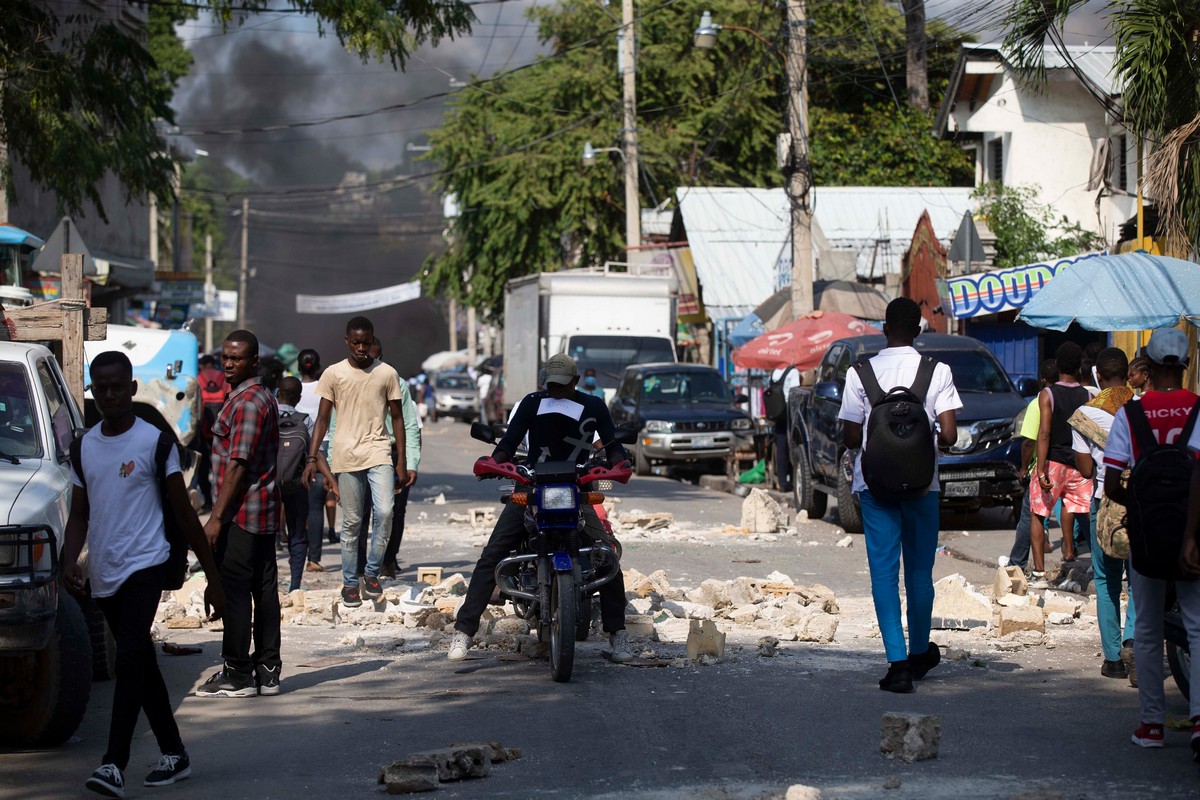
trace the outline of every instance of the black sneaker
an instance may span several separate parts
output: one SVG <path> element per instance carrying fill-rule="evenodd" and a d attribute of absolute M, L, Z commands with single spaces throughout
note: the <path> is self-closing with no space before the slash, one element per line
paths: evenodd
<path fill-rule="evenodd" d="M 121 798 L 125 797 L 124 783 L 121 771 L 115 764 L 104 763 L 85 781 L 85 788 L 104 797 Z"/>
<path fill-rule="evenodd" d="M 190 761 L 186 753 L 179 754 L 163 754 L 153 771 L 148 774 L 144 782 L 144 786 L 151 787 L 157 787 L 171 785 L 190 776 Z"/>
<path fill-rule="evenodd" d="M 879 681 L 879 686 L 881 690 L 899 693 L 910 693 L 914 691 L 913 682 L 913 676 L 909 660 L 903 660 L 896 662 L 891 662 L 887 673 L 884 678 Z"/>
<path fill-rule="evenodd" d="M 382 597 L 383 593 L 382 587 L 377 577 L 368 576 L 364 576 L 363 581 L 363 593 L 367 597 L 373 599 Z"/>
<path fill-rule="evenodd" d="M 357 586 L 344 586 L 341 591 L 341 596 L 342 604 L 347 607 L 358 607 L 362 605 L 362 600 Z"/>
<path fill-rule="evenodd" d="M 1120 660 L 1105 660 L 1103 662 L 1100 673 L 1105 678 L 1124 679 L 1128 677 L 1128 671 L 1124 663 Z"/>
<path fill-rule="evenodd" d="M 334 528 L 328 528 L 327 533 L 328 543 L 334 544 L 339 543 L 340 539 L 338 534 Z"/>
<path fill-rule="evenodd" d="M 914 655 L 910 654 L 909 658 L 910 668 L 913 680 L 922 680 L 928 672 L 939 664 L 941 660 L 941 654 L 939 646 L 935 642 L 930 642 L 928 648 L 925 653 L 918 655 Z"/>
<path fill-rule="evenodd" d="M 273 696 L 280 694 L 280 677 L 281 669 L 278 665 L 273 668 L 262 666 L 256 667 L 256 678 L 258 689 L 258 694 L 262 696 Z"/>
<path fill-rule="evenodd" d="M 199 697 L 254 697 L 257 693 L 257 688 L 251 676 L 238 673 L 224 668 L 216 673 L 196 690 L 194 694 Z"/>

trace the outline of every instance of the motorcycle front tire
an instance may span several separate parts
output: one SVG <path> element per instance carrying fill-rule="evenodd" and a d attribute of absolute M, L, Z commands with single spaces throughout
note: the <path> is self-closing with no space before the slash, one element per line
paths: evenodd
<path fill-rule="evenodd" d="M 569 682 L 573 669 L 577 612 L 577 600 L 575 582 L 571 573 L 557 572 L 552 576 L 551 591 L 550 661 L 552 679 L 556 682 Z"/>

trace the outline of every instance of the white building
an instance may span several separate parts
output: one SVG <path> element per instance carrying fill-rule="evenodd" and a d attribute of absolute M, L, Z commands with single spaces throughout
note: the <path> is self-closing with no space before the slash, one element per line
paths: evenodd
<path fill-rule="evenodd" d="M 1121 92 L 1113 68 L 1115 48 L 1109 46 L 1068 46 L 1063 53 L 1052 47 L 1045 48 L 1045 83 L 1031 84 L 1015 70 L 1000 44 L 965 44 L 961 51 L 937 117 L 936 134 L 957 141 L 974 155 L 976 186 L 997 180 L 1006 185 L 1038 185 L 1041 200 L 1059 214 L 1115 243 L 1119 225 L 1135 213 L 1136 169 L 1136 141 L 1119 122 Z"/>

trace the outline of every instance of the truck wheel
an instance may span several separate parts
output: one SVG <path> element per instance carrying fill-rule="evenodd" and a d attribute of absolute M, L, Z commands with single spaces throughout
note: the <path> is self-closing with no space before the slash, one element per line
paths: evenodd
<path fill-rule="evenodd" d="M 838 471 L 837 492 L 837 501 L 839 521 L 842 528 L 848 533 L 862 533 L 863 529 L 860 510 L 857 499 L 852 492 L 853 478 L 853 465 L 848 451 L 842 456 Z"/>
<path fill-rule="evenodd" d="M 76 600 L 65 593 L 60 593 L 54 631 L 47 647 L 34 653 L 23 653 L 0 657 L 0 714 L 6 721 L 0 728 L 0 741 L 8 745 L 37 748 L 57 746 L 74 734 L 83 717 L 89 700 L 93 667 L 90 636 L 87 621 Z"/>
<path fill-rule="evenodd" d="M 115 678 L 116 656 L 116 645 L 115 640 L 99 607 L 93 599 L 88 598 L 78 601 L 87 623 L 91 640 L 93 662 L 92 681 L 106 681 Z"/>
<path fill-rule="evenodd" d="M 823 519 L 826 513 L 828 498 L 826 494 L 815 489 L 810 468 L 806 445 L 797 445 L 792 449 L 793 459 L 792 468 L 793 500 L 797 510 L 803 510 L 807 511 L 809 519 L 816 520 Z"/>
<path fill-rule="evenodd" d="M 635 474 L 640 476 L 651 475 L 651 467 L 649 461 L 644 455 L 641 443 L 635 446 L 634 459 Z"/>

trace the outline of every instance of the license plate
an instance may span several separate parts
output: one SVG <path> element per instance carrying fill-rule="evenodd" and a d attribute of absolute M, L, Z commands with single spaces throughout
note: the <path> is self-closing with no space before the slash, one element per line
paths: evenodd
<path fill-rule="evenodd" d="M 696 448 L 711 448 L 715 446 L 715 437 L 711 436 L 697 436 L 692 439 L 693 446 Z"/>
<path fill-rule="evenodd" d="M 961 481 L 948 483 L 943 488 L 944 497 L 977 497 L 980 493 L 980 481 Z"/>

